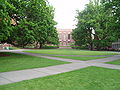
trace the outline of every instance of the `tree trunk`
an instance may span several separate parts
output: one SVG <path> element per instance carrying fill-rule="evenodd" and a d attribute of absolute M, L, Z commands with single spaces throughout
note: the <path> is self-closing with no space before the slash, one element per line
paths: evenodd
<path fill-rule="evenodd" d="M 36 48 L 38 48 L 38 44 L 40 43 L 36 42 L 35 47 Z"/>
<path fill-rule="evenodd" d="M 38 47 L 41 49 L 43 45 L 44 44 L 39 43 L 40 46 Z"/>
<path fill-rule="evenodd" d="M 24 45 L 22 45 L 22 48 L 24 48 Z"/>
<path fill-rule="evenodd" d="M 96 47 L 98 51 L 102 49 L 101 48 L 99 45 Z"/>
<path fill-rule="evenodd" d="M 93 43 L 90 43 L 90 47 L 89 48 L 90 50 L 94 50 L 94 48 Z"/>

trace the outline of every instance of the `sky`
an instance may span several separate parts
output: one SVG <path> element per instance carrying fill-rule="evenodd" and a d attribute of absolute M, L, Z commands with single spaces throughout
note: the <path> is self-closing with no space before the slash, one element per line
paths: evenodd
<path fill-rule="evenodd" d="M 86 4 L 90 1 L 88 0 L 48 0 L 48 1 L 50 4 L 51 5 L 55 8 L 55 16 L 54 20 L 57 22 L 57 26 L 55 27 L 62 29 L 71 29 L 75 28 L 76 20 L 75 22 L 75 17 L 77 14 L 76 15 L 76 10 L 82 11 L 85 7 L 85 3 Z"/>

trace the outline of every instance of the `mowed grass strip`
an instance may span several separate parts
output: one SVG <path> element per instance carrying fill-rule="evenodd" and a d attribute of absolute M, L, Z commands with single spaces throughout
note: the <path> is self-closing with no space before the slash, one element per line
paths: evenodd
<path fill-rule="evenodd" d="M 67 49 L 40 49 L 42 50 L 37 50 L 25 51 L 23 52 L 36 53 L 45 54 L 49 54 L 62 55 L 117 55 L 119 54 L 110 52 L 100 51 L 89 51 L 81 50 Z"/>
<path fill-rule="evenodd" d="M 108 64 L 120 65 L 120 59 L 119 59 L 109 62 L 105 62 Z"/>
<path fill-rule="evenodd" d="M 119 90 L 120 88 L 120 70 L 116 70 L 104 68 L 96 67 L 88 67 L 86 68 L 70 72 L 68 72 L 56 75 L 49 76 L 41 78 L 34 79 L 32 80 L 28 80 L 16 83 L 5 85 L 0 86 L 0 90 Z"/>
<path fill-rule="evenodd" d="M 78 57 L 72 56 L 53 56 L 51 57 L 56 57 L 68 59 L 80 60 L 84 61 L 97 59 L 108 58 L 106 57 L 80 57 L 76 56 Z"/>
<path fill-rule="evenodd" d="M 1 53 L 0 60 L 0 72 L 5 72 L 18 70 L 29 69 L 34 68 L 38 68 L 50 66 L 54 65 L 65 64 L 69 62 L 66 62 L 54 60 L 43 58 L 31 56 L 20 54 L 5 52 L 3 53 Z"/>

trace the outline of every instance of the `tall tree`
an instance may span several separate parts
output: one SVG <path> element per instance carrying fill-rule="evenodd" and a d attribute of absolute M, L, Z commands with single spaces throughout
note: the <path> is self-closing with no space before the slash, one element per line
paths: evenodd
<path fill-rule="evenodd" d="M 11 19 L 13 19 L 16 24 L 15 24 L 12 26 L 11 27 L 13 31 L 11 32 L 9 37 L 5 42 L 11 43 L 12 44 L 16 46 L 23 47 L 27 45 L 28 44 L 35 43 L 35 42 L 39 43 L 40 47 L 41 48 L 44 44 L 48 43 L 57 44 L 58 42 L 58 38 L 56 30 L 57 29 L 53 26 L 57 23 L 53 20 L 54 16 L 54 12 L 53 7 L 49 5 L 49 3 L 45 0 L 8 0 L 9 4 L 10 4 L 16 8 L 14 10 L 7 8 L 6 11 Z M 52 40 L 49 39 L 51 38 Z"/>
<path fill-rule="evenodd" d="M 95 15 L 95 8 L 92 2 L 90 2 L 83 11 L 79 12 L 80 11 L 76 11 L 78 12 L 77 21 L 78 19 L 77 27 L 73 32 L 73 39 L 74 39 L 76 44 L 78 45 L 82 45 L 86 44 L 92 51 L 93 47 L 93 41 L 92 32 L 94 28 L 95 18 L 94 13 Z"/>
<path fill-rule="evenodd" d="M 86 44 L 90 47 L 91 51 L 93 48 L 97 48 L 98 50 L 102 48 L 103 47 L 110 46 L 112 42 L 116 39 L 115 34 L 111 28 L 110 22 L 111 24 L 113 21 L 114 20 L 112 15 L 111 14 L 111 9 L 105 10 L 105 8 L 103 4 L 99 2 L 101 1 L 100 0 L 96 0 L 92 1 L 92 0 L 90 2 L 82 12 L 78 12 L 78 16 L 77 18 L 78 22 L 77 27 L 73 32 L 73 38 L 78 46 L 78 44 L 82 45 Z"/>
<path fill-rule="evenodd" d="M 30 0 L 29 5 L 27 7 L 26 13 L 28 20 L 29 20 L 36 24 L 36 27 L 34 31 L 34 36 L 36 40 L 36 42 L 40 45 L 39 49 L 40 48 L 45 44 L 48 42 L 50 42 L 50 41 L 49 37 L 53 38 L 55 38 L 53 37 L 58 38 L 56 30 L 54 26 L 56 24 L 54 20 L 53 21 L 54 15 L 53 11 L 54 13 L 54 11 L 52 7 L 44 0 Z M 54 39 L 54 42 L 58 42 L 58 39 Z"/>

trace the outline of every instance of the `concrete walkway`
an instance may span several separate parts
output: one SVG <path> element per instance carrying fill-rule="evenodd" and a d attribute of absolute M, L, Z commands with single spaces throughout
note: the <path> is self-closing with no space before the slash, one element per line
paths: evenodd
<path fill-rule="evenodd" d="M 65 64 L 61 65 L 51 66 L 43 68 L 38 68 L 30 69 L 15 71 L 8 72 L 4 72 L 0 73 L 0 85 L 9 84 L 9 83 L 13 83 L 25 80 L 28 80 L 41 77 L 57 74 L 67 72 L 74 70 L 80 69 L 83 68 L 90 66 L 105 67 L 105 68 L 116 69 L 120 69 L 120 65 L 116 65 L 106 64 L 103 62 L 107 62 L 112 61 L 118 59 L 120 59 L 120 55 L 116 55 L 111 57 L 100 59 L 92 60 L 88 61 L 84 61 L 69 59 L 58 58 L 56 57 L 44 56 L 40 54 L 36 54 L 32 53 L 21 52 L 22 50 L 17 51 L 15 50 L 13 51 L 9 51 L 11 52 L 23 54 L 34 56 L 41 57 L 45 58 L 58 60 L 62 61 L 71 62 L 70 64 Z"/>
<path fill-rule="evenodd" d="M 27 80 L 40 77 L 44 77 L 45 76 L 57 74 L 67 72 L 78 69 L 87 67 L 89 66 L 88 64 L 78 63 L 72 63 L 70 64 L 65 64 L 61 65 L 53 66 L 42 68 L 29 69 L 25 70 L 16 71 L 6 72 L 0 73 L 0 85 L 11 83 L 18 82 L 23 80 Z"/>

